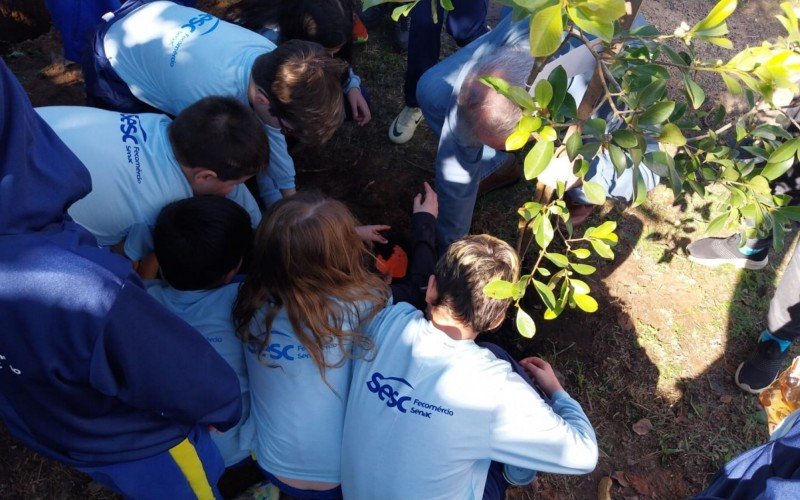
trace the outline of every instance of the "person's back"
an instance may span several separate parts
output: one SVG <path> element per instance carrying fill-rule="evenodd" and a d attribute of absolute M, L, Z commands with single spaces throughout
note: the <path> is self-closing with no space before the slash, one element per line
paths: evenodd
<path fill-rule="evenodd" d="M 355 219 L 341 203 L 309 193 L 300 193 L 277 204 L 258 229 L 254 246 L 253 263 L 241 288 L 234 312 L 239 333 L 247 344 L 246 358 L 251 387 L 251 414 L 256 430 L 255 457 L 269 479 L 283 491 L 294 496 L 302 494 L 337 494 L 340 481 L 339 461 L 344 410 L 350 382 L 351 350 L 364 339 L 358 331 L 359 324 L 373 309 L 384 305 L 388 295 L 388 286 L 365 268 L 366 251 L 355 229 Z"/>
<path fill-rule="evenodd" d="M 148 296 L 125 259 L 99 247 L 90 233 L 67 217 L 67 207 L 90 192 L 89 172 L 38 116 L 4 64 L 0 63 L 0 95 L 3 99 L 0 120 L 0 357 L 0 414 L 13 435 L 42 454 L 83 470 L 117 491 L 136 496 L 148 493 L 164 496 L 209 493 L 222 470 L 218 453 L 206 454 L 211 445 L 205 427 L 211 425 L 225 430 L 239 419 L 241 404 L 235 375 L 189 327 Z M 118 464 L 141 464 L 177 448 L 185 452 L 181 457 L 197 460 L 185 470 L 204 473 L 207 481 L 193 484 L 202 490 L 192 490 L 176 463 L 147 484 L 119 483 Z"/>
<path fill-rule="evenodd" d="M 249 382 L 242 343 L 237 337 L 231 313 L 240 283 L 234 279 L 250 249 L 252 241 L 252 231 L 247 213 L 233 201 L 220 197 L 208 196 L 184 199 L 170 204 L 161 211 L 154 230 L 155 254 L 159 262 L 162 279 L 146 281 L 147 292 L 168 309 L 198 331 L 214 350 L 224 359 L 237 375 L 242 398 L 242 416 L 237 425 L 223 433 L 212 433 L 211 438 L 220 450 L 227 468 L 250 457 L 253 428 L 248 425 L 250 412 Z"/>
<path fill-rule="evenodd" d="M 491 237 L 477 236 L 456 242 L 438 263 L 436 273 L 428 287 L 429 319 L 421 312 L 405 304 L 392 305 L 380 312 L 364 331 L 378 348 L 374 359 L 356 358 L 344 426 L 342 453 L 342 489 L 346 498 L 482 498 L 492 461 L 529 469 L 552 472 L 581 473 L 592 471 L 597 455 L 594 433 L 579 406 L 568 395 L 555 392 L 552 408 L 508 363 L 474 341 L 474 335 L 458 336 L 459 328 L 472 323 L 471 333 L 496 328 L 504 317 L 508 301 L 480 298 L 470 303 L 469 294 L 451 295 L 443 289 L 468 289 L 481 295 L 483 286 L 494 279 L 515 280 L 515 257 L 506 263 L 504 257 L 514 253 L 507 245 Z M 442 307 L 459 306 L 470 319 L 442 321 Z M 458 272 L 444 272 L 449 261 Z"/>
<path fill-rule="evenodd" d="M 160 210 L 168 203 L 198 194 L 225 194 L 247 208 L 254 226 L 261 220 L 258 205 L 241 181 L 265 166 L 268 160 L 267 142 L 258 126 L 258 120 L 252 112 L 235 101 L 218 97 L 200 100 L 173 121 L 165 115 L 148 113 L 137 114 L 121 113 L 88 107 L 60 106 L 37 108 L 37 112 L 88 169 L 92 178 L 92 192 L 69 208 L 70 216 L 93 233 L 101 245 L 110 246 L 124 243 L 124 253 L 133 260 L 139 260 L 152 250 L 151 231 Z M 204 172 L 215 171 L 215 185 L 210 188 L 195 178 L 200 166 Z M 214 155 L 207 150 L 211 141 L 218 141 Z M 220 133 L 220 127 L 226 127 L 227 134 Z M 241 166 L 229 168 L 227 162 Z"/>
<path fill-rule="evenodd" d="M 139 99 L 159 110 L 175 115 L 201 98 L 211 95 L 225 95 L 234 97 L 244 103 L 248 102 L 247 89 L 253 63 L 258 56 L 275 49 L 275 44 L 255 33 L 219 19 L 202 11 L 165 1 L 155 1 L 143 5 L 110 26 L 103 40 L 106 54 L 113 68 L 128 85 L 132 93 Z"/>

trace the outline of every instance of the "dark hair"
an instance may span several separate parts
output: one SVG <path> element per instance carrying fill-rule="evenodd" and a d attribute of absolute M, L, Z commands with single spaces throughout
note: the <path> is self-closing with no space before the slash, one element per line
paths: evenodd
<path fill-rule="evenodd" d="M 515 282 L 518 278 L 520 263 L 516 252 L 505 242 L 489 235 L 476 235 L 465 237 L 451 244 L 446 252 L 436 264 L 435 273 L 437 297 L 431 305 L 444 308 L 461 323 L 469 326 L 478 333 L 490 330 L 505 314 L 511 299 L 501 300 L 491 298 L 483 293 L 483 288 L 492 281 L 499 279 Z"/>
<path fill-rule="evenodd" d="M 181 166 L 192 168 L 198 167 L 213 170 L 221 181 L 235 180 L 254 175 L 266 169 L 269 159 L 269 146 L 268 139 L 261 123 L 254 111 L 233 97 L 212 96 L 201 99 L 185 109 L 174 119 L 169 127 L 169 137 L 176 159 Z"/>
<path fill-rule="evenodd" d="M 164 279 L 174 288 L 180 290 L 197 290 L 210 289 L 221 285 L 224 277 L 240 264 L 249 251 L 252 243 L 253 232 L 249 215 L 243 208 L 231 200 L 218 196 L 199 196 L 176 201 L 163 208 L 157 220 L 153 235 L 155 252 Z"/>
<path fill-rule="evenodd" d="M 351 58 L 353 20 L 353 0 L 242 0 L 227 8 L 224 17 L 228 20 L 256 32 L 277 24 L 281 42 L 293 39 L 317 42 L 327 49 L 339 48 L 336 56 L 350 62 Z"/>
<path fill-rule="evenodd" d="M 344 101 L 342 86 L 347 80 L 349 67 L 344 61 L 332 58 L 322 46 L 316 43 L 297 40 L 290 40 L 273 51 L 257 57 L 252 68 L 252 78 L 255 84 L 265 91 L 275 114 L 286 120 L 296 131 L 298 137 L 302 142 L 322 144 L 329 140 L 344 120 Z"/>

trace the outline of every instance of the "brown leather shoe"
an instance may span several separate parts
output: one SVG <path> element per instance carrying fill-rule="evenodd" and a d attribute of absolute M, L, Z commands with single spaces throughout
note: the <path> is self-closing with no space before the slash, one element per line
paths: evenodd
<path fill-rule="evenodd" d="M 588 205 L 576 203 L 570 198 L 567 195 L 566 200 L 566 204 L 570 214 L 570 219 L 574 228 L 585 222 L 588 218 L 598 206 L 592 204 Z"/>
<path fill-rule="evenodd" d="M 500 168 L 481 181 L 479 184 L 477 196 L 480 197 L 494 190 L 514 184 L 520 180 L 522 173 L 521 165 L 518 163 L 515 155 L 509 153 L 508 157 Z"/>

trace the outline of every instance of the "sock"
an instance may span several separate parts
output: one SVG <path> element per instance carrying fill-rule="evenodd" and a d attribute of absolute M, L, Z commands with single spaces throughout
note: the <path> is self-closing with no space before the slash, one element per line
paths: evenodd
<path fill-rule="evenodd" d="M 771 334 L 768 330 L 764 330 L 761 334 L 759 338 L 759 342 L 763 342 L 769 340 L 773 340 L 779 345 L 781 352 L 785 352 L 789 347 L 792 343 L 792 341 L 779 338 Z"/>

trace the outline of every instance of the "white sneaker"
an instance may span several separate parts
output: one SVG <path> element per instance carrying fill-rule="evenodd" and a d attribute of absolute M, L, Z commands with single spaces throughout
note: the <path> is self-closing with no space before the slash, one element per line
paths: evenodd
<path fill-rule="evenodd" d="M 388 135 L 390 140 L 397 144 L 403 144 L 407 142 L 412 138 L 416 128 L 423 118 L 420 108 L 416 107 L 410 107 L 406 106 L 394 120 L 390 126 Z"/>

